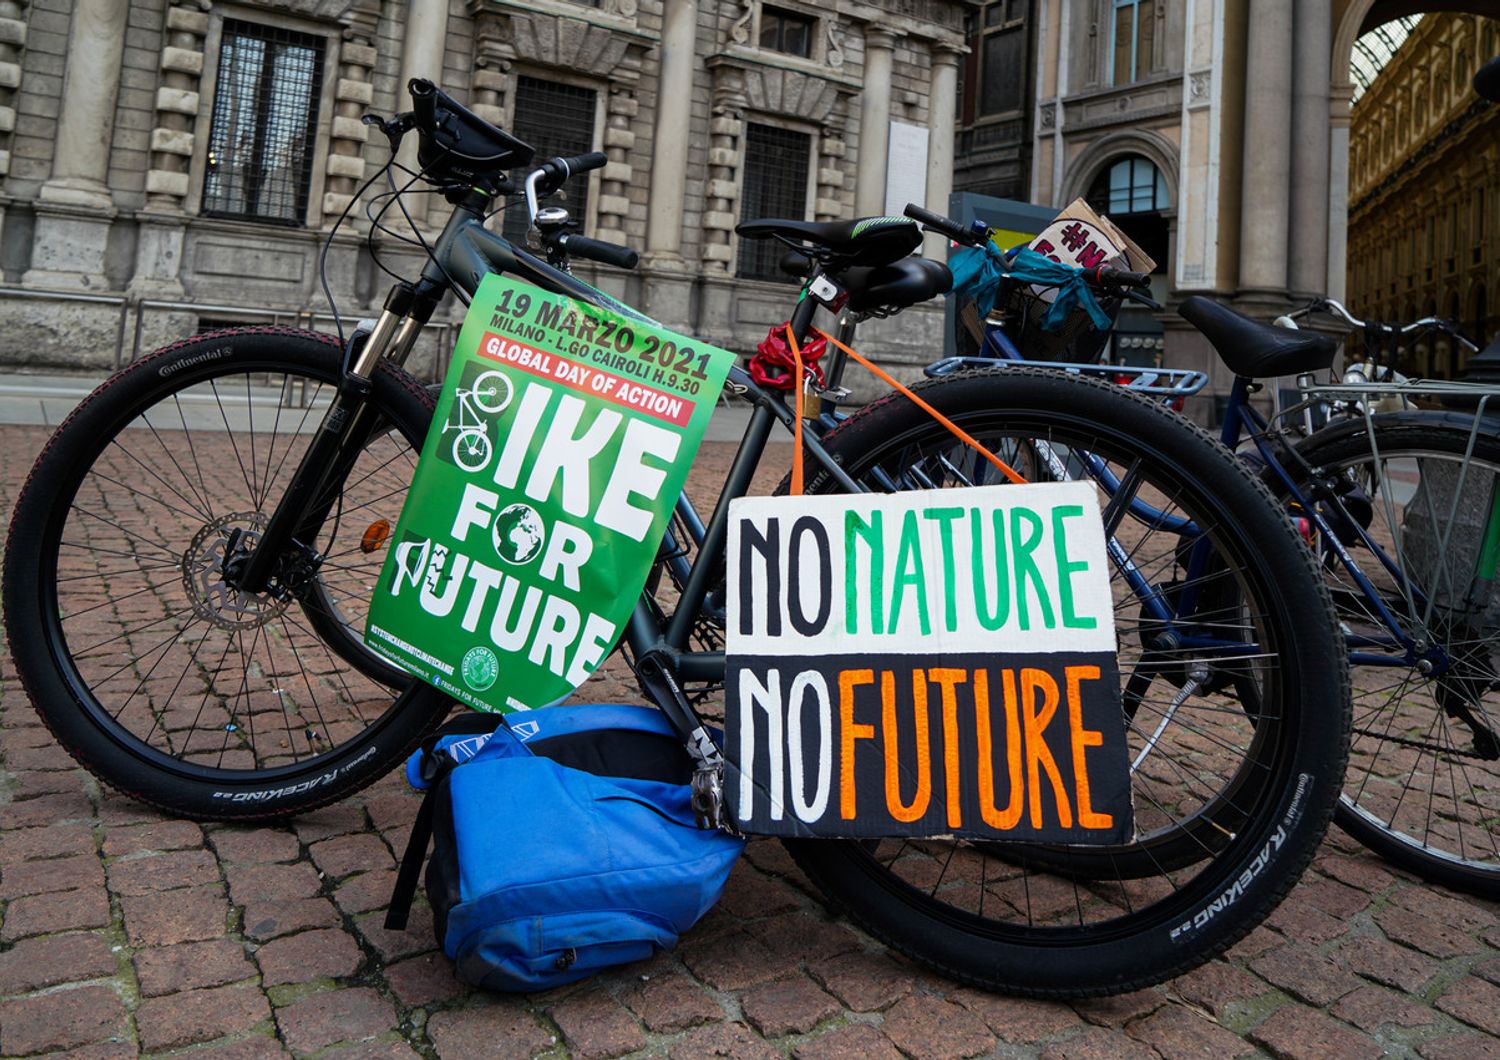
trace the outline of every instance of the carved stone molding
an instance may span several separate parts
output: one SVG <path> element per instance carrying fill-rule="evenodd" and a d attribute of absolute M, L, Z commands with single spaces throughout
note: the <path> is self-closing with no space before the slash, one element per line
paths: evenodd
<path fill-rule="evenodd" d="M 816 125 L 826 124 L 841 96 L 851 94 L 851 87 L 843 81 L 777 66 L 758 63 L 735 56 L 721 54 L 708 59 L 708 65 L 713 74 L 716 95 L 723 91 L 720 86 L 732 83 L 735 91 L 744 95 L 746 108 L 754 111 L 800 119 Z"/>
<path fill-rule="evenodd" d="M 205 60 L 204 52 L 209 20 L 203 4 L 187 2 L 174 4 L 167 9 L 165 21 L 166 34 L 159 58 L 160 76 L 156 99 L 156 122 L 151 134 L 151 162 L 146 176 L 147 210 L 154 213 L 179 213 L 189 190 L 189 168 L 195 145 L 194 124 L 200 105 L 200 86 Z"/>
<path fill-rule="evenodd" d="M 324 227 L 331 227 L 352 201 L 355 193 L 366 175 L 363 154 L 369 131 L 361 119 L 373 100 L 372 76 L 377 56 L 375 44 L 380 8 L 379 0 L 359 0 L 347 8 L 340 19 L 344 29 L 339 51 L 339 71 L 326 167 L 327 178 L 322 206 Z M 363 218 L 354 218 L 356 229 L 365 227 Z"/>
<path fill-rule="evenodd" d="M 728 37 L 731 42 L 743 45 L 749 43 L 751 34 L 750 27 L 758 5 L 758 0 L 741 0 L 741 7 L 736 19 L 732 24 L 728 32 Z"/>
<path fill-rule="evenodd" d="M 1211 103 L 1212 81 L 1212 70 L 1204 69 L 1191 72 L 1188 77 L 1188 108 L 1193 109 L 1207 106 Z"/>
<path fill-rule="evenodd" d="M 604 148 L 609 160 L 602 173 L 601 192 L 597 207 L 597 235 L 608 242 L 628 243 L 627 227 L 629 208 L 628 190 L 634 178 L 634 171 L 629 159 L 629 152 L 635 147 L 636 135 L 631 126 L 639 112 L 639 102 L 632 87 L 617 85 L 611 89 L 607 103 Z"/>
<path fill-rule="evenodd" d="M 21 64 L 27 37 L 27 24 L 24 4 L 11 0 L 0 0 L 0 179 L 8 174 L 11 159 L 10 144 L 16 121 L 15 103 L 21 80 Z"/>

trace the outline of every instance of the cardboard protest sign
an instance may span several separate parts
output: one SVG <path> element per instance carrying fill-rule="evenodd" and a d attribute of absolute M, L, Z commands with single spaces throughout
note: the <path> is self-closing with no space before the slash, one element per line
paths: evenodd
<path fill-rule="evenodd" d="M 1067 207 L 1028 244 L 1031 249 L 1061 263 L 1077 268 L 1093 268 L 1103 265 L 1144 273 L 1151 273 L 1157 265 L 1144 251 L 1106 217 L 1098 214 L 1080 197 Z M 1053 287 L 1034 287 L 1033 291 L 1046 302 L 1054 301 L 1057 292 Z"/>
<path fill-rule="evenodd" d="M 728 554 L 726 788 L 733 819 L 747 833 L 804 836 L 957 836 L 1071 843 L 1119 843 L 1133 836 L 1133 821 L 1106 546 L 1094 488 L 1083 482 L 870 495 L 741 499 L 732 504 Z"/>
<path fill-rule="evenodd" d="M 673 333 L 652 323 L 493 275 L 486 278 L 471 304 L 395 535 L 371 603 L 365 640 L 374 650 L 476 709 L 507 711 L 543 707 L 567 696 L 590 675 L 614 646 L 642 588 L 734 355 Z"/>

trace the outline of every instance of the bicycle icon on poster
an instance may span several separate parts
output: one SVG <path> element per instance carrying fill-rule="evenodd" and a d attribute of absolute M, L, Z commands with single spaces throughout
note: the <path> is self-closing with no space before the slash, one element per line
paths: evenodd
<path fill-rule="evenodd" d="M 504 374 L 498 371 L 487 371 L 476 377 L 471 387 L 456 389 L 453 409 L 442 433 L 457 432 L 451 452 L 455 463 L 470 474 L 482 471 L 491 459 L 493 447 L 487 433 L 485 416 L 494 416 L 508 407 L 512 396 L 512 386 Z"/>

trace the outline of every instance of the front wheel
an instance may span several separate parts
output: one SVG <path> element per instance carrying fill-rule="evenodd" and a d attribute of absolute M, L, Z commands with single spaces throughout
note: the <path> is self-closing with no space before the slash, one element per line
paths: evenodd
<path fill-rule="evenodd" d="M 397 763 L 444 714 L 449 703 L 432 689 L 413 685 L 398 698 L 390 686 L 407 684 L 406 674 L 382 663 L 359 641 L 365 610 L 433 412 L 430 395 L 405 372 L 383 365 L 373 379 L 371 426 L 346 475 L 328 487 L 326 519 L 318 536 L 296 555 L 300 577 L 281 595 L 241 593 L 225 583 L 221 565 L 232 540 L 255 542 L 322 420 L 341 375 L 342 348 L 329 337 L 284 329 L 252 328 L 200 336 L 146 356 L 100 385 L 51 437 L 17 500 L 4 558 L 4 613 L 13 662 L 41 718 L 67 750 L 102 781 L 147 803 L 196 819 L 268 818 L 315 808 L 362 788 Z"/>
<path fill-rule="evenodd" d="M 918 386 L 925 399 L 997 454 L 1030 450 L 1051 478 L 1093 482 L 1112 538 L 1112 577 L 1127 744 L 1137 835 L 1126 845 L 1046 848 L 1024 844 L 913 840 L 788 842 L 793 857 L 830 897 L 876 936 L 947 975 L 987 988 L 1035 996 L 1078 997 L 1135 989 L 1183 973 L 1232 945 L 1269 914 L 1296 881 L 1324 834 L 1342 778 L 1349 717 L 1344 649 L 1311 560 L 1262 487 L 1223 449 L 1181 417 L 1117 388 L 1033 369 L 956 376 Z M 853 478 L 874 489 L 1003 484 L 987 463 L 972 460 L 950 432 L 895 394 L 850 417 L 824 443 Z M 1173 614 L 1172 630 L 1207 648 L 1164 650 L 1162 620 L 1141 606 L 1146 598 L 1179 602 L 1187 585 L 1197 589 L 1197 606 Z M 1214 558 L 1190 576 L 1184 566 L 1184 532 Z M 837 489 L 828 476 L 809 474 L 814 492 Z"/>

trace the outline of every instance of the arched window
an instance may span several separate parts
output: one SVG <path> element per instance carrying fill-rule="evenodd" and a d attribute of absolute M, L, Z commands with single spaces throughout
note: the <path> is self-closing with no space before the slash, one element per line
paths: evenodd
<path fill-rule="evenodd" d="M 1097 209 L 1112 216 L 1158 212 L 1171 206 L 1165 178 L 1158 168 L 1148 159 L 1139 155 L 1129 155 L 1111 164 L 1096 177 L 1086 198 Z"/>

